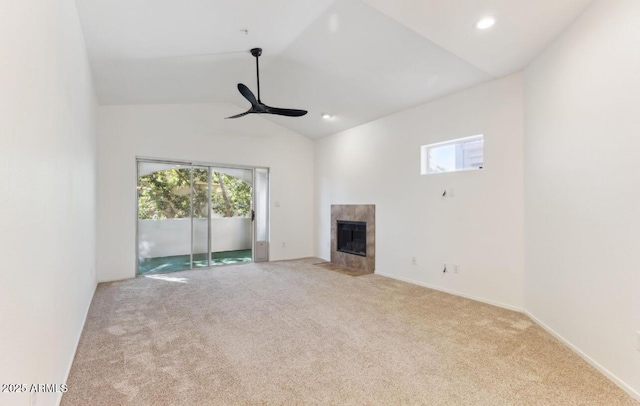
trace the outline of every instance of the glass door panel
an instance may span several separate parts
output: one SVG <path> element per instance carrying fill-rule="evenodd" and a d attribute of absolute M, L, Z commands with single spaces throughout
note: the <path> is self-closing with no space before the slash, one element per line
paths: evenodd
<path fill-rule="evenodd" d="M 188 269 L 191 267 L 191 168 L 190 164 L 145 162 L 141 161 L 138 164 L 138 181 L 137 190 L 138 202 L 137 275 Z"/>
<path fill-rule="evenodd" d="M 269 257 L 268 255 L 269 249 L 268 243 L 269 235 L 268 225 L 269 219 L 268 220 L 269 198 L 268 194 L 269 186 L 269 174 L 268 169 L 260 168 L 255 168 L 255 194 L 254 198 L 255 222 L 255 245 L 254 261 L 259 262 L 268 261 Z"/>
<path fill-rule="evenodd" d="M 247 169 L 220 167 L 211 167 L 212 186 L 211 199 L 212 203 L 211 224 L 211 265 L 219 265 L 252 262 L 252 188 L 253 170 Z"/>
<path fill-rule="evenodd" d="M 210 266 L 209 257 L 210 221 L 210 195 L 209 191 L 211 187 L 210 182 L 210 171 L 208 167 L 203 167 L 195 166 L 193 169 L 192 196 L 193 218 L 192 236 L 193 252 L 193 258 L 192 260 L 193 268 Z"/>

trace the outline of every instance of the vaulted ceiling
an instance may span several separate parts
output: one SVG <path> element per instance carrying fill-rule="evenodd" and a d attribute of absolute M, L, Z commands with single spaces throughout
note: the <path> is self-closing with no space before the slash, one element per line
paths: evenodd
<path fill-rule="evenodd" d="M 237 104 L 239 113 L 248 109 L 249 104 L 237 91 L 236 84 L 242 82 L 256 92 L 255 63 L 248 49 L 262 46 L 261 69 L 261 99 L 271 106 L 307 109 L 309 114 L 300 118 L 262 116 L 311 138 L 322 137 L 521 70 L 582 12 L 593 0 L 269 0 L 226 0 L 76 0 L 79 11 L 100 104 L 151 104 L 216 102 Z M 473 25 L 485 15 L 496 16 L 497 24 L 489 30 L 480 31 Z M 332 120 L 323 120 L 322 113 L 333 114 Z"/>

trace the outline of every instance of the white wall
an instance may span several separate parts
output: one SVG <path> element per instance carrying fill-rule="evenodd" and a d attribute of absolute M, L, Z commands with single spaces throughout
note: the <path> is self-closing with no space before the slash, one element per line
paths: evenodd
<path fill-rule="evenodd" d="M 98 273 L 100 281 L 124 279 L 135 276 L 136 156 L 190 160 L 214 163 L 269 167 L 271 192 L 271 235 L 270 260 L 277 260 L 313 256 L 313 142 L 308 139 L 258 116 L 249 116 L 234 120 L 223 119 L 244 108 L 226 104 L 194 104 L 181 105 L 101 106 L 99 110 L 98 241 Z"/>
<path fill-rule="evenodd" d="M 48 1 L 6 0 L 0 7 L 0 163 L 2 186 L 0 202 L 0 244 L 3 259 L 0 286 L 0 383 L 42 383 L 61 384 L 65 382 L 96 284 L 95 263 L 96 147 L 96 99 L 74 0 Z M 0 392 L 0 405 L 30 405 L 29 394 L 13 395 Z M 39 406 L 56 404 L 61 395 L 38 393 L 36 400 Z"/>
<path fill-rule="evenodd" d="M 637 397 L 640 390 L 640 355 L 636 331 L 640 331 L 640 179 L 638 165 L 640 145 L 640 4 L 637 0 L 602 0 L 594 3 L 579 20 L 526 70 L 526 115 L 525 172 L 526 253 L 525 292 L 527 311 L 605 370 Z"/>
<path fill-rule="evenodd" d="M 138 251 L 141 258 L 151 258 L 184 255 L 189 255 L 191 251 L 191 229 L 192 223 L 190 218 L 180 218 L 182 219 L 146 220 L 138 220 L 139 246 Z M 251 228 L 252 222 L 250 217 L 222 217 L 211 219 L 211 242 L 209 252 L 220 252 L 252 249 Z M 193 247 L 194 253 L 208 253 L 207 243 L 208 237 L 207 229 L 209 221 L 205 218 L 194 218 L 193 223 Z"/>
<path fill-rule="evenodd" d="M 518 309 L 523 306 L 523 150 L 523 79 L 521 75 L 513 75 L 410 110 L 405 111 L 317 141 L 315 155 L 317 238 L 317 254 L 327 260 L 330 256 L 330 204 L 376 204 L 376 273 L 383 274 Z M 420 171 L 420 145 L 478 134 L 485 135 L 485 170 L 421 176 Z M 442 274 L 443 263 L 459 265 L 459 273 Z M 442 199 L 443 189 L 454 189 L 455 197 Z M 417 257 L 417 266 L 411 265 L 411 257 Z"/>

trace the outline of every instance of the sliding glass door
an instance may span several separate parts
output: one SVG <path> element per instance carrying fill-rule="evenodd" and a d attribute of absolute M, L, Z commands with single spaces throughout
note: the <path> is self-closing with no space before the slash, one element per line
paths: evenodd
<path fill-rule="evenodd" d="M 219 265 L 268 260 L 268 170 L 261 168 L 237 168 L 165 161 L 138 160 L 137 274 L 145 274 L 206 267 Z"/>
<path fill-rule="evenodd" d="M 138 240 L 137 248 L 138 256 L 138 274 L 153 273 L 189 269 L 191 262 L 191 228 L 192 216 L 191 193 L 191 181 L 192 169 L 190 164 L 145 162 L 138 162 L 138 226 L 137 230 Z"/>

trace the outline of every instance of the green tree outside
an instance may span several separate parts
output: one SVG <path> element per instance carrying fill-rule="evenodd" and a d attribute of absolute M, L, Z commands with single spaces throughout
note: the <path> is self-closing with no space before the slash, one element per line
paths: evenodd
<path fill-rule="evenodd" d="M 187 218 L 191 216 L 190 198 L 191 194 L 191 169 L 168 169 L 170 170 L 159 171 L 140 177 L 138 187 L 139 213 L 139 219 L 150 219 L 159 220 L 181 218 Z M 220 172 L 212 172 L 212 211 L 224 217 L 249 217 L 251 209 L 251 185 L 242 180 Z M 193 169 L 193 214 L 195 218 L 206 218 L 208 198 L 207 194 L 208 184 L 208 174 L 206 169 Z"/>

